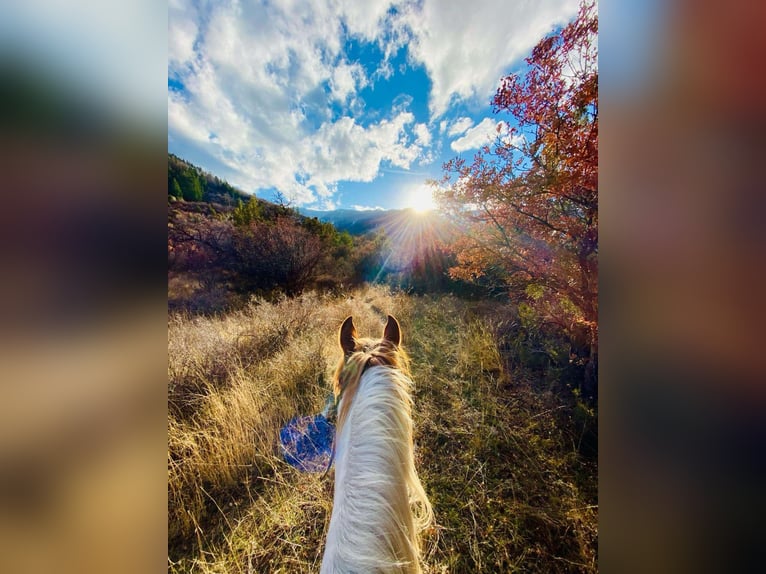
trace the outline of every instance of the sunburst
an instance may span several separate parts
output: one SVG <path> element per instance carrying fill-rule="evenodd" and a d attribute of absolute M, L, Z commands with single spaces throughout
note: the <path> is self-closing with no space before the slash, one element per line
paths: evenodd
<path fill-rule="evenodd" d="M 410 192 L 407 198 L 407 207 L 411 208 L 417 213 L 424 214 L 436 209 L 437 206 L 433 196 L 433 192 L 431 187 L 425 184 L 416 187 Z"/>

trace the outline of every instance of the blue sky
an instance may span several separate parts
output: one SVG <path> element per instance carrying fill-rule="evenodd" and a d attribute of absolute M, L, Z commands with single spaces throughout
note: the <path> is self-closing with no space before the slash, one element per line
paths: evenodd
<path fill-rule="evenodd" d="M 460 154 L 471 158 L 477 148 L 497 135 L 498 122 L 510 118 L 492 113 L 490 102 L 502 76 L 523 69 L 523 60 L 540 38 L 571 19 L 577 11 L 578 0 L 394 0 L 279 0 L 204 1 L 170 0 L 168 16 L 168 150 L 246 191 L 271 200 L 277 190 L 296 205 L 315 208 L 400 208 L 421 202 L 429 193 L 425 180 L 441 178 L 443 162 Z"/>

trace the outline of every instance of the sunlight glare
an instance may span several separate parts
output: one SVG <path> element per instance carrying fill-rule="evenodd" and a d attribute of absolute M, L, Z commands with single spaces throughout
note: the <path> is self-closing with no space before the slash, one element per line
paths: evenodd
<path fill-rule="evenodd" d="M 411 191 L 408 200 L 408 206 L 418 213 L 426 213 L 436 208 L 437 207 L 433 196 L 433 192 L 431 187 L 427 185 L 421 185 Z"/>

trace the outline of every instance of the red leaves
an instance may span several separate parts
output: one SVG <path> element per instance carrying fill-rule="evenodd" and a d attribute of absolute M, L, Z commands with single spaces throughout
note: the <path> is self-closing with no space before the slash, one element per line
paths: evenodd
<path fill-rule="evenodd" d="M 442 198 L 453 212 L 461 213 L 470 224 L 469 233 L 455 245 L 459 266 L 451 271 L 455 277 L 472 278 L 480 276 L 488 269 L 503 269 L 508 285 L 520 277 L 544 286 L 555 297 L 576 307 L 582 324 L 595 325 L 597 310 L 598 81 L 596 37 L 598 22 L 594 3 L 581 5 L 577 18 L 557 33 L 541 40 L 527 59 L 528 69 L 522 74 L 513 74 L 503 78 L 493 100 L 495 112 L 508 112 L 518 123 L 520 133 L 532 139 L 520 146 L 513 146 L 510 140 L 499 139 L 493 149 L 485 147 L 476 154 L 472 164 L 459 157 L 445 164 L 444 182 L 452 184 Z M 547 309 L 563 308 L 548 301 Z"/>

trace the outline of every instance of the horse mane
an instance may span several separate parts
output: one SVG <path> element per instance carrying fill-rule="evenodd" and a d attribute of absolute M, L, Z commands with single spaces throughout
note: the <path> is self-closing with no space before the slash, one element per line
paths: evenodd
<path fill-rule="evenodd" d="M 432 508 L 415 469 L 413 450 L 412 402 L 410 391 L 413 384 L 410 376 L 408 356 L 400 346 L 384 338 L 380 340 L 353 338 L 353 349 L 348 348 L 336 371 L 333 390 L 339 403 L 336 433 L 335 494 L 322 571 L 336 573 L 364 572 L 417 574 L 421 572 L 419 561 L 420 550 L 419 535 L 433 520 Z"/>

